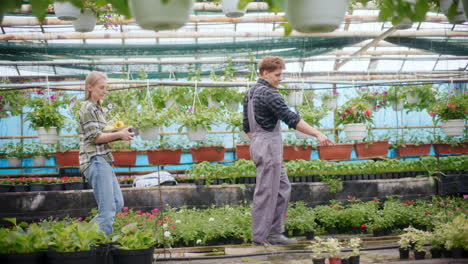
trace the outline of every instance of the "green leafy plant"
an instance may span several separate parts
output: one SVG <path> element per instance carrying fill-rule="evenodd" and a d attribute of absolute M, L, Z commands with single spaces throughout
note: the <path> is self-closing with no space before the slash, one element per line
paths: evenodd
<path fill-rule="evenodd" d="M 429 85 L 408 85 L 403 87 L 404 94 L 408 94 L 414 97 L 417 97 L 421 99 L 420 103 L 414 104 L 409 103 L 405 105 L 405 109 L 406 108 L 410 110 L 416 110 L 421 111 L 428 108 L 429 106 L 435 102 L 435 96 L 437 92 L 434 88 L 433 90 L 433 85 L 427 84 Z"/>
<path fill-rule="evenodd" d="M 8 254 L 29 253 L 33 253 L 42 251 L 48 248 L 48 235 L 45 229 L 41 227 L 41 225 L 37 223 L 34 223 L 26 227 L 22 227 L 16 223 L 16 219 L 5 218 L 4 220 L 6 220 L 14 224 L 13 228 L 9 229 L 5 228 L 0 229 L 0 254 Z"/>
<path fill-rule="evenodd" d="M 320 125 L 320 120 L 324 118 L 327 115 L 328 111 L 323 107 L 315 107 L 307 105 L 303 105 L 296 108 L 298 109 L 302 119 L 310 125 L 314 127 L 319 127 Z"/>
<path fill-rule="evenodd" d="M 25 104 L 27 100 L 27 94 L 20 90 L 16 90 L 4 91 L 0 88 L 0 118 L 10 117 L 10 114 L 13 116 L 18 115 L 22 113 L 22 109 Z M 10 113 L 9 115 L 8 110 Z"/>
<path fill-rule="evenodd" d="M 50 156 L 50 155 L 53 150 L 53 148 L 56 146 L 52 146 L 36 143 L 33 143 L 29 144 L 25 144 L 24 147 L 24 152 L 25 156 L 30 157 L 46 157 Z"/>
<path fill-rule="evenodd" d="M 166 110 L 166 111 L 153 110 L 148 107 L 143 107 L 138 113 L 136 116 L 136 123 L 138 124 L 138 128 L 142 129 L 149 128 L 157 126 L 164 126 L 166 127 L 171 125 L 174 119 L 175 115 L 173 111 Z"/>
<path fill-rule="evenodd" d="M 184 127 L 195 127 L 199 126 L 199 125 L 208 130 L 211 130 L 211 126 L 217 123 L 218 112 L 217 109 L 200 107 L 195 110 L 191 108 L 184 111 L 183 110 L 178 113 L 176 118 L 178 124 L 180 124 L 178 131 L 181 132 Z"/>
<path fill-rule="evenodd" d="M 336 120 L 337 124 L 363 123 L 372 123 L 372 111 L 368 103 L 364 100 L 357 98 L 353 98 L 347 102 L 343 105 L 339 107 L 338 112 L 338 119 Z"/>
<path fill-rule="evenodd" d="M 313 251 L 312 255 L 311 255 L 313 259 L 321 259 L 325 257 L 326 248 L 325 241 L 321 238 L 317 236 L 311 241 L 311 245 L 308 247 Z"/>
<path fill-rule="evenodd" d="M 67 95 L 63 93 L 59 92 L 55 93 L 51 95 L 46 95 L 40 89 L 37 93 L 37 96 L 30 96 L 29 99 L 28 105 L 32 108 L 32 112 L 27 113 L 26 118 L 30 123 L 31 128 L 36 129 L 43 127 L 47 129 L 51 127 L 63 128 L 65 124 L 66 117 L 61 113 L 65 107 L 69 105 L 69 100 Z"/>
<path fill-rule="evenodd" d="M 440 121 L 446 121 L 452 119 L 464 119 L 464 120 L 468 119 L 468 93 L 458 94 L 453 94 L 447 93 L 438 98 L 436 102 L 429 107 L 429 114 L 434 117 L 435 117 Z"/>
<path fill-rule="evenodd" d="M 112 236 L 112 242 L 118 242 L 118 248 L 126 250 L 143 249 L 152 247 L 156 244 L 155 233 L 153 229 L 144 229 L 138 226 L 138 223 L 132 222 L 134 223 L 129 223 L 121 228 L 116 234 Z"/>
<path fill-rule="evenodd" d="M 10 142 L 2 146 L 2 152 L 6 154 L 4 155 L 9 158 L 15 157 L 18 158 L 22 158 L 27 156 L 27 154 L 24 149 L 24 144 L 21 142 L 13 143 L 15 142 Z"/>

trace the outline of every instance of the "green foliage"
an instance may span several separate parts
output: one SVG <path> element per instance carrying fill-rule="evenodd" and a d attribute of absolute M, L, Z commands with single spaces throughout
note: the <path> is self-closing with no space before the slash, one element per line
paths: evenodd
<path fill-rule="evenodd" d="M 24 156 L 27 157 L 47 157 L 49 156 L 51 152 L 53 152 L 55 146 L 51 146 L 37 143 L 33 143 L 29 144 L 25 144 L 24 147 Z"/>
<path fill-rule="evenodd" d="M 47 234 L 46 230 L 41 227 L 40 225 L 35 223 L 26 228 L 21 227 L 14 222 L 14 227 L 10 229 L 4 228 L 0 230 L 0 254 L 32 253 L 39 252 L 44 250 L 48 248 Z"/>
<path fill-rule="evenodd" d="M 27 97 L 23 91 L 19 90 L 4 91 L 0 90 L 0 118 L 3 118 L 11 116 L 10 115 L 14 116 L 18 115 L 22 113 L 22 109 L 26 102 L 27 98 Z M 10 113 L 11 114 L 6 113 L 9 111 Z M 10 110 L 7 110 L 8 107 Z"/>
<path fill-rule="evenodd" d="M 327 115 L 328 111 L 323 107 L 316 107 L 305 105 L 303 105 L 298 107 L 298 109 L 302 119 L 310 125 L 314 127 L 320 127 L 320 120 L 324 118 Z"/>
<path fill-rule="evenodd" d="M 154 246 L 156 242 L 154 229 L 146 229 L 138 228 L 138 224 L 134 222 L 135 223 L 130 223 L 122 227 L 117 234 L 112 237 L 112 242 L 118 242 L 118 248 L 128 250 L 140 249 L 144 249 L 149 248 Z"/>
<path fill-rule="evenodd" d="M 26 118 L 30 123 L 31 128 L 36 129 L 43 127 L 47 129 L 51 127 L 56 127 L 59 129 L 64 127 L 66 118 L 61 112 L 70 104 L 70 100 L 66 94 L 59 92 L 53 93 L 49 96 L 45 95 L 42 91 L 39 91 L 37 96 L 30 96 L 29 99 L 28 105 L 32 108 L 32 112 L 27 113 Z"/>
<path fill-rule="evenodd" d="M 432 104 L 429 108 L 430 114 L 436 116 L 438 120 L 446 121 L 452 119 L 464 119 L 464 120 L 468 119 L 468 93 L 454 94 L 447 93 L 438 98 L 436 102 Z"/>
<path fill-rule="evenodd" d="M 98 223 L 94 221 L 89 223 L 74 221 L 71 222 L 67 221 L 62 221 L 54 223 L 50 223 L 50 229 L 48 230 L 49 238 L 49 247 L 59 252 L 70 252 L 89 251 L 92 247 L 105 240 L 105 234 L 101 231 L 100 231 Z"/>
<path fill-rule="evenodd" d="M 403 88 L 404 93 L 412 95 L 412 96 L 421 98 L 421 102 L 417 104 L 411 104 L 409 103 L 405 105 L 405 108 L 412 110 L 414 109 L 418 111 L 421 111 L 428 108 L 428 107 L 436 101 L 435 96 L 437 92 L 433 87 L 433 86 L 429 84 L 430 85 L 408 85 L 404 87 Z"/>
<path fill-rule="evenodd" d="M 190 108 L 190 109 L 186 110 L 182 110 L 177 113 L 176 121 L 180 126 L 178 130 L 180 133 L 184 127 L 196 127 L 199 125 L 208 130 L 211 130 L 211 125 L 216 124 L 218 120 L 219 114 L 217 109 L 211 108 L 198 107 L 196 110 Z"/>
<path fill-rule="evenodd" d="M 1 151 L 1 152 L 6 154 L 4 155 L 7 157 L 13 157 L 22 158 L 27 156 L 27 155 L 24 150 L 24 146 L 22 142 L 16 142 L 18 143 L 10 142 L 2 146 Z"/>
<path fill-rule="evenodd" d="M 223 122 L 224 121 L 227 125 L 227 129 L 229 130 L 238 131 L 242 131 L 243 129 L 243 113 L 241 112 L 230 111 L 225 114 Z"/>
<path fill-rule="evenodd" d="M 175 116 L 175 112 L 168 110 L 161 111 L 155 110 L 150 109 L 150 107 L 142 107 L 141 111 L 139 111 L 135 117 L 138 128 L 142 129 L 149 128 L 157 126 L 163 126 L 167 127 L 171 125 L 174 120 Z"/>
<path fill-rule="evenodd" d="M 371 108 L 368 103 L 364 100 L 357 98 L 353 98 L 347 102 L 343 105 L 339 107 L 338 111 L 338 115 L 337 124 L 363 123 L 372 123 L 372 112 Z"/>

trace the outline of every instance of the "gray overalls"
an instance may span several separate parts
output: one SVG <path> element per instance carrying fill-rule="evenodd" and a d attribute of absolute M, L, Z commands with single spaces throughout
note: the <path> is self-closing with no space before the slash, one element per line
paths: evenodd
<path fill-rule="evenodd" d="M 252 240 L 260 243 L 267 242 L 267 236 L 272 233 L 280 233 L 284 232 L 284 220 L 290 196 L 291 185 L 286 174 L 285 168 L 282 163 L 283 157 L 283 147 L 281 133 L 281 122 L 279 119 L 276 126 L 272 132 L 264 130 L 256 121 L 254 113 L 253 98 L 249 89 L 248 112 L 248 116 L 250 131 L 252 134 L 252 138 L 250 146 L 250 152 L 257 169 L 256 184 L 253 201 L 252 218 Z"/>

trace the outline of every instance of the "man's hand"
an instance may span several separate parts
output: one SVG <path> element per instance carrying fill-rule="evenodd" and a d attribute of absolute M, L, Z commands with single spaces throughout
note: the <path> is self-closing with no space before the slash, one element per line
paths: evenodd
<path fill-rule="evenodd" d="M 320 147 L 321 146 L 325 146 L 334 145 L 334 143 L 331 139 L 324 135 L 325 134 L 319 133 L 321 134 L 317 135 L 317 139 L 318 139 Z"/>

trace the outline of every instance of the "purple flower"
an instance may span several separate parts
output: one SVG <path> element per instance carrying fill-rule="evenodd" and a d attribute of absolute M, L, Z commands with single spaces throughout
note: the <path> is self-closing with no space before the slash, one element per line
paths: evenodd
<path fill-rule="evenodd" d="M 383 91 L 383 94 L 386 95 L 388 94 L 388 91 Z"/>
<path fill-rule="evenodd" d="M 460 88 L 459 87 L 455 87 L 456 90 L 460 90 Z"/>
<path fill-rule="evenodd" d="M 2 105 L 1 107 L 0 105 L 0 111 L 4 110 L 3 109 Z"/>
<path fill-rule="evenodd" d="M 335 90 L 334 90 L 331 92 L 335 95 L 336 95 L 340 94 Z"/>
<path fill-rule="evenodd" d="M 373 92 L 373 95 L 378 95 L 380 93 L 376 92 Z"/>
<path fill-rule="evenodd" d="M 73 97 L 69 100 L 72 102 L 73 102 L 77 99 L 74 97 Z"/>
<path fill-rule="evenodd" d="M 3 96 L 0 96 L 0 102 L 4 101 L 3 100 Z"/>
<path fill-rule="evenodd" d="M 44 94 L 43 91 L 39 90 L 38 92 L 37 90 L 37 94 L 39 94 L 43 95 Z"/>
<path fill-rule="evenodd" d="M 376 105 L 376 108 L 381 108 L 381 106 L 380 105 Z"/>
<path fill-rule="evenodd" d="M 48 97 L 47 96 L 47 100 L 54 100 L 57 98 L 53 95 L 52 95 Z"/>
<path fill-rule="evenodd" d="M 387 102 L 388 101 L 384 100 L 380 102 L 383 104 L 386 104 Z"/>
<path fill-rule="evenodd" d="M 24 94 L 25 97 L 29 97 L 31 95 L 27 94 Z"/>
<path fill-rule="evenodd" d="M 105 16 L 107 16 L 107 18 L 111 18 L 112 16 L 113 15 L 109 14 Z"/>
<path fill-rule="evenodd" d="M 193 109 L 189 108 L 187 111 L 187 112 L 192 113 L 194 112 Z"/>
<path fill-rule="evenodd" d="M 361 91 L 365 91 L 366 89 L 363 87 L 359 86 L 359 90 Z"/>

